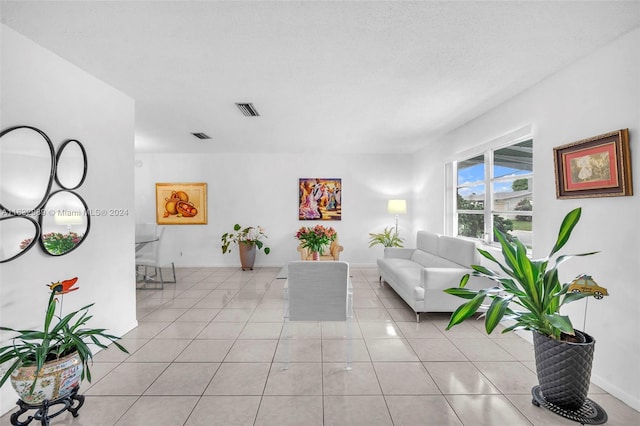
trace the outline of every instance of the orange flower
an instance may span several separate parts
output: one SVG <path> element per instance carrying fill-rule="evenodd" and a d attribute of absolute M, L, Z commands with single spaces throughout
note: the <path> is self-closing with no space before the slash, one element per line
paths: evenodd
<path fill-rule="evenodd" d="M 52 282 L 49 286 L 53 293 L 58 294 L 65 294 L 79 289 L 79 287 L 71 288 L 77 282 L 78 278 L 74 276 L 74 278 L 62 281 L 63 282 L 57 281 L 59 282 Z"/>

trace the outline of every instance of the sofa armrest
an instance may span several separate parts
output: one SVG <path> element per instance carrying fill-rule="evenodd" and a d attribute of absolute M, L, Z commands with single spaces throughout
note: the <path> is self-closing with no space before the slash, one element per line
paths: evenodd
<path fill-rule="evenodd" d="M 301 259 L 302 260 L 307 260 L 308 254 L 309 256 L 308 250 L 300 245 L 297 247 L 297 251 L 300 253 Z"/>
<path fill-rule="evenodd" d="M 425 290 L 442 290 L 453 287 L 458 287 L 463 276 L 466 274 L 471 272 L 471 270 L 463 267 L 457 268 L 446 268 L 424 267 L 421 272 L 421 284 Z"/>
<path fill-rule="evenodd" d="M 407 259 L 407 260 L 411 259 L 412 254 L 414 253 L 415 249 L 408 248 L 386 247 L 384 249 L 384 258 L 396 258 Z"/>

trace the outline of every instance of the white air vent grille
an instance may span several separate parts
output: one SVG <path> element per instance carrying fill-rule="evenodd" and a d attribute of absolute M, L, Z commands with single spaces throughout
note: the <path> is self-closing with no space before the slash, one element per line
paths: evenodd
<path fill-rule="evenodd" d="M 255 117 L 260 116 L 260 115 L 252 103 L 235 103 L 235 104 L 245 116 L 250 117 Z"/>
<path fill-rule="evenodd" d="M 203 140 L 210 139 L 212 138 L 208 135 L 204 133 L 199 132 L 195 132 L 191 134 L 199 139 Z"/>

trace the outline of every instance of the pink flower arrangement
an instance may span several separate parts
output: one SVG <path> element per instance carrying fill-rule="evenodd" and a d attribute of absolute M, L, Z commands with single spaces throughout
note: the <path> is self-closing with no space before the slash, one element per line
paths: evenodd
<path fill-rule="evenodd" d="M 42 241 L 46 250 L 50 253 L 58 255 L 66 253 L 75 247 L 82 240 L 83 236 L 71 231 L 65 234 L 54 232 L 47 233 L 42 235 Z"/>
<path fill-rule="evenodd" d="M 45 247 L 48 252 L 57 255 L 62 254 L 72 249 L 81 242 L 83 235 L 72 232 L 65 234 L 55 232 L 51 232 L 42 235 L 41 239 Z M 24 250 L 32 243 L 33 239 L 28 237 L 19 244 L 20 249 Z"/>
<path fill-rule="evenodd" d="M 33 240 L 33 238 L 28 238 L 24 240 L 19 244 L 20 249 L 23 250 L 25 249 L 30 245 Z"/>
<path fill-rule="evenodd" d="M 337 233 L 332 227 L 326 227 L 321 225 L 317 225 L 314 227 L 301 227 L 296 234 L 295 238 L 301 241 L 301 246 L 308 249 L 312 252 L 317 252 L 322 255 L 326 246 L 336 239 Z"/>

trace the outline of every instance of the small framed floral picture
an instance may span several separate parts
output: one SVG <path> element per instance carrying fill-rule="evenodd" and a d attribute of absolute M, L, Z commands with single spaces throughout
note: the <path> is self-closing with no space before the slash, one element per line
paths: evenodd
<path fill-rule="evenodd" d="M 622 196 L 629 196 L 633 194 L 628 129 L 622 129 L 569 144 L 554 148 L 554 154 L 557 198 L 576 198 Z"/>
<path fill-rule="evenodd" d="M 207 183 L 156 183 L 156 210 L 157 224 L 162 225 L 178 225 L 201 224 L 207 224 Z"/>

